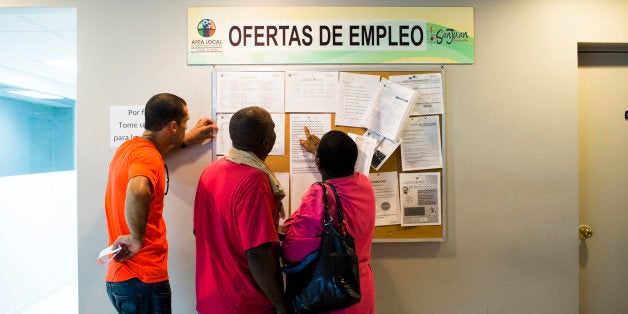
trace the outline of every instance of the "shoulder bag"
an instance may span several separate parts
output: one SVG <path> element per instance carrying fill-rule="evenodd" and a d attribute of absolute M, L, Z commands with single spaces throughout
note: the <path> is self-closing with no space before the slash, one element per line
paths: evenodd
<path fill-rule="evenodd" d="M 317 182 L 323 190 L 324 211 L 323 230 L 320 248 L 306 257 L 302 262 L 290 267 L 283 267 L 287 282 L 286 295 L 289 304 L 293 309 L 294 313 L 314 313 L 325 310 L 343 309 L 360 302 L 360 284 L 358 260 L 353 237 L 347 232 L 342 212 L 342 208 L 338 194 L 334 186 L 328 183 Z M 333 225 L 328 203 L 327 190 L 324 185 L 329 185 L 335 196 L 339 223 L 342 232 L 337 231 Z"/>

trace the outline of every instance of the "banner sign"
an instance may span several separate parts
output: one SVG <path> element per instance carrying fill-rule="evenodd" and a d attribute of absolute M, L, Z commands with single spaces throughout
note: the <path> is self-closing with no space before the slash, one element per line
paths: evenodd
<path fill-rule="evenodd" d="M 189 65 L 286 64 L 451 64 L 472 64 L 474 60 L 474 12 L 472 7 L 193 7 L 188 9 L 188 29 L 187 56 Z"/>

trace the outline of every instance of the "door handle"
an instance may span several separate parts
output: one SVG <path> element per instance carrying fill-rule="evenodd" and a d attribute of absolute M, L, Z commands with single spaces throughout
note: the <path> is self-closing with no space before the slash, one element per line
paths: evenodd
<path fill-rule="evenodd" d="M 580 225 L 579 228 L 579 238 L 583 240 L 586 239 L 587 239 L 593 236 L 593 230 L 587 225 Z"/>

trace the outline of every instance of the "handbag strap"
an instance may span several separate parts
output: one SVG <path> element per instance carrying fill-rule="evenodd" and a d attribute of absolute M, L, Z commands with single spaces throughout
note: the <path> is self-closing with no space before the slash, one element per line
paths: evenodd
<path fill-rule="evenodd" d="M 330 213 L 328 199 L 326 187 L 324 182 L 317 182 L 318 185 L 322 187 L 323 193 L 324 213 L 324 223 L 330 222 L 333 220 Z"/>
<path fill-rule="evenodd" d="M 347 233 L 346 220 L 344 219 L 342 207 L 339 194 L 338 194 L 336 189 L 335 186 L 328 182 L 325 183 L 332 189 L 336 200 L 336 206 L 338 215 L 339 223 L 340 221 L 341 230 L 344 237 Z"/>
<path fill-rule="evenodd" d="M 338 214 L 338 219 L 339 219 L 341 224 L 344 224 L 344 219 L 342 210 L 342 206 L 340 200 L 340 198 L 335 187 L 335 186 L 328 182 L 325 182 L 325 184 L 329 186 L 334 194 L 336 201 L 336 206 Z"/>
<path fill-rule="evenodd" d="M 343 235 L 346 235 L 346 224 L 343 215 L 341 202 L 335 186 L 328 182 L 316 182 L 322 187 L 323 191 L 324 211 L 325 209 L 324 218 L 324 222 L 331 222 L 333 219 L 330 213 L 328 201 L 327 190 L 325 186 L 329 186 L 334 194 L 336 200 L 336 204 L 337 214 L 339 220 L 339 224 Z"/>

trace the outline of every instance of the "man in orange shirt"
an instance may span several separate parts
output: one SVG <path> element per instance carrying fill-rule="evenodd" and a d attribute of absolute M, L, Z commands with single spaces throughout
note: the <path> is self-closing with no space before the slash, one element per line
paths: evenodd
<path fill-rule="evenodd" d="M 203 118 L 186 134 L 187 124 L 189 117 L 187 106 L 184 100 L 174 95 L 165 93 L 153 96 L 147 103 L 145 109 L 145 130 L 141 137 L 136 137 L 123 143 L 117 150 L 110 164 L 105 199 L 105 204 L 109 241 L 112 248 L 121 248 L 108 265 L 106 280 L 107 293 L 117 311 L 121 313 L 171 313 L 171 295 L 167 269 L 168 247 L 165 222 L 162 216 L 165 195 L 168 191 L 167 182 L 167 169 L 163 161 L 163 157 L 189 145 L 197 144 L 214 137 L 216 128 L 211 119 Z"/>

